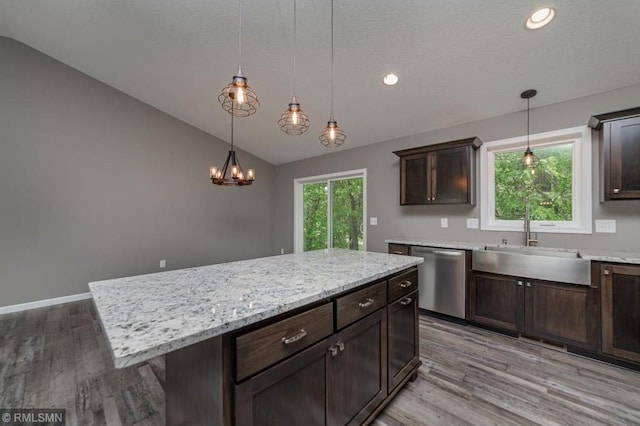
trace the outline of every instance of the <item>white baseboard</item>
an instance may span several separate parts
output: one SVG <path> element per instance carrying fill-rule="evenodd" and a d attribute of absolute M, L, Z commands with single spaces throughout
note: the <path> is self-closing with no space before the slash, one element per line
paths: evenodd
<path fill-rule="evenodd" d="M 84 300 L 93 298 L 90 292 L 54 298 L 19 304 L 0 307 L 0 315 L 5 314 L 33 309 L 55 305 Z"/>

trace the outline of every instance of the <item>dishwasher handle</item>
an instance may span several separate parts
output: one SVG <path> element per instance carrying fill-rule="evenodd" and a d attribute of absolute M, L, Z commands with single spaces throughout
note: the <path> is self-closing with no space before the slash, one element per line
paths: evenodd
<path fill-rule="evenodd" d="M 462 251 L 448 251 L 436 249 L 411 246 L 411 256 L 415 253 L 426 254 L 432 254 L 449 256 L 458 257 L 462 256 L 465 253 Z"/>

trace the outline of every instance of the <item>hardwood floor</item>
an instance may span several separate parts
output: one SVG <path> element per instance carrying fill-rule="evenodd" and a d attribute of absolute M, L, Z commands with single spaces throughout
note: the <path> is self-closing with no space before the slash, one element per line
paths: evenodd
<path fill-rule="evenodd" d="M 375 425 L 446 425 L 569 424 L 573 425 L 608 424 L 640 424 L 640 373 L 605 364 L 484 330 L 421 316 L 420 322 L 422 366 L 417 380 L 408 384 L 377 419 Z M 92 303 L 85 301 L 0 316 L 0 407 L 11 408 L 31 407 L 44 408 L 48 407 L 67 408 L 67 425 L 164 425 L 164 361 L 160 358 L 122 370 L 115 370 Z"/>

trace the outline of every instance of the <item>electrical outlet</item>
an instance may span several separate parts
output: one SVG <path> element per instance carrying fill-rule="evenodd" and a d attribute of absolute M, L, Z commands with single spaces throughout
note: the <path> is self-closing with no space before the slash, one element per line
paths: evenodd
<path fill-rule="evenodd" d="M 446 218 L 441 218 L 441 228 L 448 228 L 448 219 Z"/>
<path fill-rule="evenodd" d="M 281 254 L 285 254 L 285 252 L 284 248 L 281 248 L 280 252 Z"/>
<path fill-rule="evenodd" d="M 378 225 L 378 221 L 377 217 L 370 217 L 370 225 L 372 226 L 376 226 Z"/>
<path fill-rule="evenodd" d="M 164 260 L 160 260 L 159 265 L 160 268 L 166 268 L 166 260 L 162 259 Z"/>
<path fill-rule="evenodd" d="M 598 233 L 616 233 L 616 220 L 596 220 L 595 223 L 595 232 Z"/>
<path fill-rule="evenodd" d="M 467 228 L 470 229 L 478 229 L 479 227 L 479 220 L 476 218 L 467 218 Z"/>

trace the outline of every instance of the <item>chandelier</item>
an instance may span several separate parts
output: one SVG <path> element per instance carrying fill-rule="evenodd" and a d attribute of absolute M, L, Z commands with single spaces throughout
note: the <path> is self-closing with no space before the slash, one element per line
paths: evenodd
<path fill-rule="evenodd" d="M 224 186 L 244 186 L 251 185 L 255 179 L 255 173 L 253 169 L 248 169 L 245 174 L 238 160 L 234 147 L 234 115 L 232 112 L 231 117 L 231 148 L 224 164 L 220 170 L 215 166 L 210 168 L 210 178 L 213 184 Z"/>

